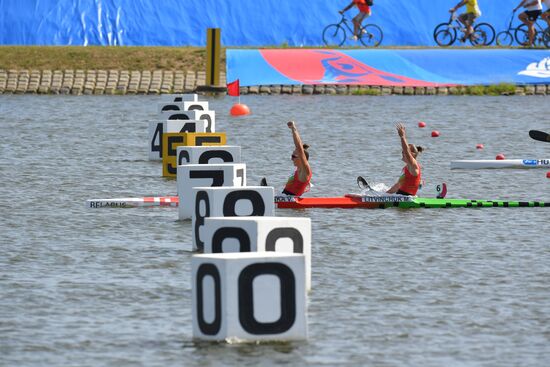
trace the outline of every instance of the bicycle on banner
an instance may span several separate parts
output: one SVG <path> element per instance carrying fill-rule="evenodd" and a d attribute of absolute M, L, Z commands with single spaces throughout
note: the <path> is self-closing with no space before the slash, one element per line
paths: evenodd
<path fill-rule="evenodd" d="M 527 25 L 523 24 L 513 28 L 512 24 L 515 18 L 516 11 L 513 11 L 507 29 L 498 33 L 496 37 L 496 44 L 505 47 L 511 46 L 515 40 L 516 44 L 523 45 L 529 42 L 528 28 Z M 550 27 L 547 27 L 545 31 L 539 23 L 535 23 L 535 33 L 534 42 L 536 46 L 541 46 L 543 45 L 550 49 Z"/>
<path fill-rule="evenodd" d="M 331 24 L 325 27 L 322 34 L 323 41 L 326 46 L 342 46 L 348 39 L 346 29 L 353 36 L 353 29 L 349 23 L 351 22 L 343 13 L 339 23 Z M 383 33 L 381 28 L 374 24 L 366 24 L 361 26 L 356 40 L 367 47 L 375 47 L 379 46 L 383 38 Z M 350 46 L 354 41 L 355 40 L 350 40 Z"/>
<path fill-rule="evenodd" d="M 516 38 L 522 46 L 531 47 L 539 46 L 544 43 L 544 36 L 545 32 L 541 26 L 536 23 L 539 18 L 543 15 L 542 9 L 543 9 L 541 0 L 522 0 L 514 9 L 516 12 L 521 6 L 525 9 L 518 17 L 521 22 L 525 24 L 523 28 L 520 32 L 519 30 L 521 26 L 516 30 Z M 539 33 L 540 37 L 537 37 L 537 33 Z M 550 25 L 549 21 L 547 25 Z"/>
<path fill-rule="evenodd" d="M 466 33 L 466 27 L 457 19 L 456 12 L 452 12 L 448 22 L 441 23 L 435 27 L 433 34 L 434 39 L 437 44 L 442 47 L 451 46 L 457 39 L 458 34 L 457 30 L 461 31 L 465 36 Z M 468 38 L 470 43 L 475 46 L 484 46 L 489 45 L 495 40 L 495 29 L 488 23 L 483 22 L 476 25 L 473 29 L 473 33 Z M 464 36 L 460 38 L 462 43 L 466 41 Z"/>
<path fill-rule="evenodd" d="M 544 28 L 538 21 L 534 23 L 534 30 L 533 47 L 545 47 L 550 48 L 550 27 Z M 522 24 L 515 29 L 514 35 L 518 44 L 522 46 L 529 46 L 529 33 L 527 24 Z"/>
<path fill-rule="evenodd" d="M 511 46 L 515 39 L 519 44 L 519 42 L 514 38 L 515 32 L 516 32 L 518 27 L 513 27 L 512 25 L 515 18 L 516 11 L 514 10 L 511 15 L 509 23 L 507 29 L 498 33 L 496 36 L 496 45 L 506 47 Z"/>

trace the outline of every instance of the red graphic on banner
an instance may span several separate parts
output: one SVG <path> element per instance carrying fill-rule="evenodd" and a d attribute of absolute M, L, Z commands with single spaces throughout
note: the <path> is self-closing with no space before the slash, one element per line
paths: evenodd
<path fill-rule="evenodd" d="M 420 87 L 448 85 L 449 84 L 435 83 L 411 78 L 382 71 L 371 67 L 341 52 L 333 50 L 292 50 L 260 50 L 262 57 L 275 69 L 286 77 L 305 84 L 347 84 L 393 86 L 416 86 Z"/>

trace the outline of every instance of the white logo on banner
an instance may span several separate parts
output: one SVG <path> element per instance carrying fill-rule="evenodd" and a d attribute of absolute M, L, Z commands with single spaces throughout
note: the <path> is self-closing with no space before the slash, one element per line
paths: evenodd
<path fill-rule="evenodd" d="M 518 75 L 525 75 L 540 78 L 550 78 L 550 57 L 546 57 L 539 62 L 538 63 L 534 62 L 529 64 L 526 69 L 518 73 Z"/>

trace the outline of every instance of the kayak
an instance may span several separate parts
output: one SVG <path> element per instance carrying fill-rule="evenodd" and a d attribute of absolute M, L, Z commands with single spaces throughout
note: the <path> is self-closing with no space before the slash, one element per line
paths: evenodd
<path fill-rule="evenodd" d="M 91 199 L 86 201 L 86 208 L 101 208 L 105 207 L 110 208 L 120 208 L 143 207 L 163 206 L 168 207 L 177 207 L 179 200 L 178 196 L 167 196 L 163 197 L 152 197 L 130 198 L 97 199 Z"/>
<path fill-rule="evenodd" d="M 508 160 L 457 160 L 451 161 L 450 166 L 451 169 L 488 169 L 511 168 L 550 168 L 550 159 L 510 159 Z"/>
<path fill-rule="evenodd" d="M 406 209 L 415 208 L 476 208 L 499 207 L 550 207 L 550 202 L 530 201 L 510 201 L 488 200 L 450 199 L 428 198 L 410 197 L 410 200 L 395 200 L 389 196 L 387 200 L 383 197 L 376 197 L 377 201 L 372 197 L 353 194 L 349 194 L 342 197 L 312 197 L 294 198 L 276 202 L 277 208 L 286 209 L 319 208 L 353 208 L 376 209 L 382 209 L 394 207 Z"/>
<path fill-rule="evenodd" d="M 378 196 L 368 196 L 357 194 L 349 194 L 339 197 L 307 197 L 275 196 L 275 206 L 280 209 L 330 208 L 346 208 L 381 209 L 394 207 L 406 209 L 415 208 L 466 208 L 509 207 L 550 207 L 550 202 L 530 201 L 513 201 L 485 200 L 424 198 L 398 195 Z M 86 201 L 86 207 L 91 208 L 120 208 L 143 207 L 177 207 L 179 200 L 177 196 L 162 197 L 123 198 L 107 199 L 92 199 Z"/>
<path fill-rule="evenodd" d="M 86 200 L 86 208 L 120 208 L 149 207 L 161 206 L 168 207 L 177 207 L 179 203 L 179 196 L 157 196 L 155 197 L 127 198 L 97 199 L 92 199 Z M 357 207 L 357 201 L 350 200 L 345 197 L 339 198 L 330 198 L 305 198 L 306 202 L 310 199 L 314 199 L 317 207 L 325 207 L 329 208 L 333 207 L 346 207 L 345 202 L 349 202 L 351 207 Z M 412 200 L 412 197 L 397 195 L 385 196 L 370 196 L 371 200 L 378 202 L 383 201 Z M 282 195 L 273 197 L 276 205 L 281 208 L 285 207 L 284 202 L 295 202 L 302 199 L 291 196 Z M 318 203 L 326 203 L 326 206 L 320 205 Z M 348 194 L 352 196 L 360 194 Z M 333 204 L 337 202 L 336 206 Z M 370 207 L 368 204 L 366 207 Z"/>

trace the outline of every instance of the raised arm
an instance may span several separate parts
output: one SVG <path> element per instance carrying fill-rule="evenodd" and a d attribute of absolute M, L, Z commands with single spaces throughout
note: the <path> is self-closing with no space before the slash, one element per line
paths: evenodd
<path fill-rule="evenodd" d="M 310 174 L 311 173 L 311 169 L 308 162 L 300 135 L 299 134 L 296 126 L 293 121 L 288 121 L 287 125 L 291 130 L 296 151 L 298 156 L 297 160 L 298 160 L 299 175 L 301 181 L 305 181 Z"/>
<path fill-rule="evenodd" d="M 413 176 L 418 176 L 418 164 L 415 158 L 410 150 L 409 145 L 406 138 L 406 134 L 405 127 L 402 123 L 398 123 L 396 126 L 397 131 L 400 138 L 401 145 L 402 147 L 403 157 L 409 171 Z"/>

